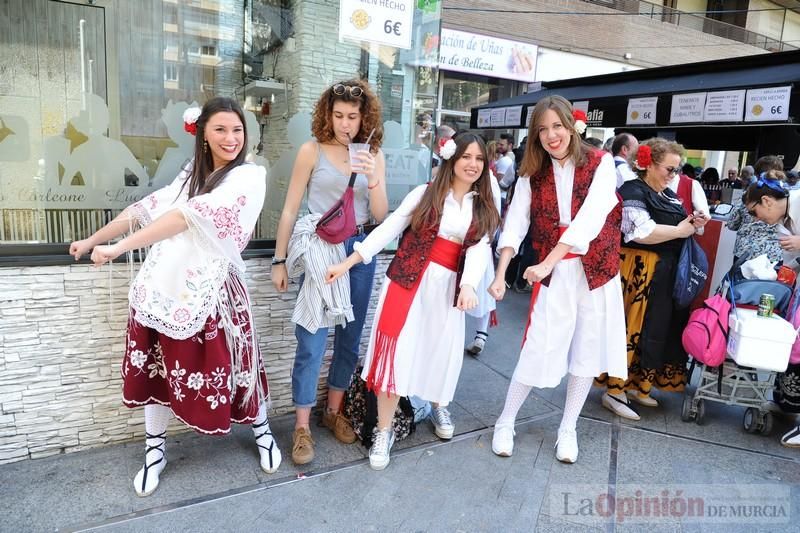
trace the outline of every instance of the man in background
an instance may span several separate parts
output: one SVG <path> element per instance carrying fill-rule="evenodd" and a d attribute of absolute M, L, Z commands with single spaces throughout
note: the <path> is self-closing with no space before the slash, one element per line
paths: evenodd
<path fill-rule="evenodd" d="M 615 137 L 612 143 L 611 149 L 617 174 L 617 188 L 619 188 L 623 183 L 637 178 L 637 176 L 632 170 L 628 164 L 628 159 L 631 154 L 635 153 L 638 148 L 638 141 L 633 135 L 626 133 L 621 133 Z"/>
<path fill-rule="evenodd" d="M 511 134 L 503 133 L 497 143 L 497 151 L 500 156 L 496 163 L 496 177 L 503 193 L 503 198 L 506 198 L 507 192 L 514 184 L 516 176 L 513 155 L 513 137 Z"/>

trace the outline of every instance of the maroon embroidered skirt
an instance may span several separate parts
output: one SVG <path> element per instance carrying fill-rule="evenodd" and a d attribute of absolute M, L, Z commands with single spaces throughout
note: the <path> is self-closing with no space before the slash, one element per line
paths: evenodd
<path fill-rule="evenodd" d="M 245 405 L 242 401 L 255 374 L 248 366 L 249 357 L 244 357 L 243 368 L 238 372 L 231 368 L 231 355 L 226 342 L 224 329 L 218 325 L 216 318 L 209 317 L 202 330 L 193 336 L 183 340 L 175 340 L 135 321 L 135 313 L 132 309 L 127 331 L 126 350 L 121 369 L 123 380 L 123 403 L 129 407 L 156 404 L 169 406 L 177 418 L 196 431 L 208 434 L 228 434 L 232 423 L 251 423 L 255 421 L 259 407 L 258 394 L 253 393 Z M 267 376 L 259 352 L 259 368 L 255 369 L 266 398 L 268 394 Z M 249 313 L 239 312 L 237 316 L 245 331 L 249 331 Z"/>

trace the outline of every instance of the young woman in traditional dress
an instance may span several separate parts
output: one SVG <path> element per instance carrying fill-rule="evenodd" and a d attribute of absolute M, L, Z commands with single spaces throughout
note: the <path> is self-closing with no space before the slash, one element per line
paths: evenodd
<path fill-rule="evenodd" d="M 605 372 L 622 378 L 626 377 L 625 340 L 625 321 L 619 275 L 620 210 L 615 192 L 616 174 L 612 156 L 582 142 L 580 135 L 586 124 L 574 117 L 571 104 L 561 96 L 544 97 L 537 103 L 530 118 L 529 137 L 518 182 L 498 245 L 501 252 L 495 279 L 489 290 L 499 301 L 505 294 L 505 271 L 530 227 L 533 245 L 542 261 L 526 269 L 524 276 L 533 285 L 531 309 L 521 354 L 510 384 L 504 409 L 495 426 L 492 448 L 500 456 L 512 455 L 515 417 L 532 387 L 548 388 L 557 386 L 565 375 L 569 373 L 565 408 L 558 433 L 556 456 L 559 461 L 574 463 L 578 455 L 576 423 L 595 376 Z"/>
<path fill-rule="evenodd" d="M 301 146 L 297 155 L 278 228 L 271 277 L 277 291 L 286 292 L 288 287 L 287 254 L 292 255 L 289 245 L 303 198 L 306 194 L 309 213 L 323 215 L 341 198 L 347 187 L 351 172 L 359 172 L 354 184 L 354 208 L 357 231 L 344 242 L 345 254 L 353 253 L 354 244 L 363 240 L 370 228 L 370 220 L 381 222 L 389 211 L 385 180 L 385 160 L 380 148 L 383 138 L 380 102 L 367 83 L 361 80 L 350 80 L 335 84 L 324 91 L 315 105 L 312 121 L 312 131 L 314 138 Z M 353 321 L 335 327 L 333 355 L 328 374 L 327 404 L 322 417 L 323 425 L 329 428 L 341 443 L 354 443 L 356 436 L 347 418 L 341 413 L 345 391 L 349 386 L 357 364 L 362 332 L 369 304 L 375 269 L 375 264 L 357 265 L 349 274 L 349 289 Z M 317 388 L 321 366 L 327 343 L 329 327 L 325 325 L 301 325 L 298 320 L 295 330 L 297 346 L 292 374 L 292 393 L 296 416 L 292 453 L 293 463 L 300 465 L 310 463 L 314 457 L 314 443 L 310 428 L 310 412 L 317 402 Z M 372 150 L 360 152 L 360 164 L 351 166 L 348 148 L 349 142 L 364 143 L 368 140 Z M 315 298 L 321 302 L 318 311 L 322 315 L 322 298 Z"/>
<path fill-rule="evenodd" d="M 135 475 L 134 486 L 137 495 L 148 496 L 158 487 L 160 475 L 166 465 L 165 445 L 167 424 L 172 414 L 190 427 L 203 434 L 218 435 L 230 433 L 231 422 L 252 424 L 263 470 L 269 474 L 277 470 L 282 458 L 267 421 L 268 383 L 251 318 L 252 310 L 243 276 L 245 268 L 241 255 L 250 238 L 264 202 L 266 183 L 264 167 L 245 163 L 247 136 L 243 112 L 236 102 L 227 98 L 213 98 L 202 109 L 190 108 L 184 116 L 186 130 L 196 134 L 195 154 L 172 183 L 125 209 L 117 218 L 85 240 L 72 242 L 69 253 L 77 259 L 92 250 L 91 259 L 97 267 L 127 252 L 153 245 L 129 291 L 130 311 L 122 370 L 124 404 L 129 407 L 144 406 L 146 439 L 145 466 Z M 102 245 L 138 225 L 139 229 L 114 244 Z"/>
<path fill-rule="evenodd" d="M 463 133 L 446 142 L 439 153 L 444 162 L 436 179 L 429 184 L 419 186 L 409 193 L 395 212 L 363 241 L 345 261 L 328 269 L 328 281 L 332 282 L 357 264 L 367 263 L 399 234 L 403 234 L 398 250 L 387 272 L 379 299 L 362 376 L 378 397 L 378 422 L 369 456 L 371 467 L 380 471 L 388 465 L 394 438 L 392 420 L 400 397 L 414 395 L 433 403 L 432 419 L 436 433 L 442 439 L 452 438 L 454 427 L 446 407 L 453 398 L 463 359 L 464 333 L 464 311 L 477 306 L 475 290 L 480 281 L 489 258 L 489 239 L 499 225 L 499 215 L 493 201 L 485 146 L 482 138 L 470 133 Z"/>

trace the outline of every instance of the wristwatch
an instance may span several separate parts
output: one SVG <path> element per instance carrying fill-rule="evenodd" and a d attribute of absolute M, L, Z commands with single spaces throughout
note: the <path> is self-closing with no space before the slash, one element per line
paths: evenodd
<path fill-rule="evenodd" d="M 278 265 L 285 264 L 286 262 L 286 258 L 279 258 L 273 257 L 271 263 L 273 265 Z"/>

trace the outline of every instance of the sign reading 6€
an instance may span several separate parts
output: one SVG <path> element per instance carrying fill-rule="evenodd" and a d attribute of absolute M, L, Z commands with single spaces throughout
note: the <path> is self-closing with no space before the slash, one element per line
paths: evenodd
<path fill-rule="evenodd" d="M 411 33 L 414 11 L 414 0 L 340 0 L 339 34 L 340 40 L 346 39 L 367 42 L 371 42 L 406 49 L 411 49 L 412 31 Z"/>

